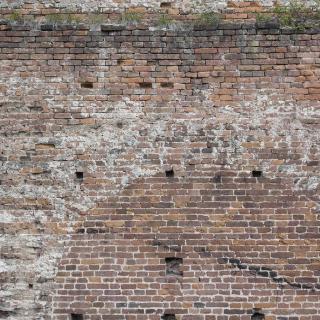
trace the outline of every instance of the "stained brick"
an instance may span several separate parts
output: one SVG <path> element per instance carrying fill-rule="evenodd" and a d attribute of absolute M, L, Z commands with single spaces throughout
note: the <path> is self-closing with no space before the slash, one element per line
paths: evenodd
<path fill-rule="evenodd" d="M 131 10 L 140 12 L 148 24 L 118 24 L 119 11 L 133 3 L 119 0 L 116 12 L 110 1 L 101 4 L 103 20 L 111 24 L 95 27 L 60 24 L 38 26 L 0 23 L 0 69 L 1 197 L 1 277 L 4 300 L 0 307 L 0 316 L 20 320 L 50 317 L 54 320 L 77 319 L 157 320 L 161 319 L 196 320 L 274 319 L 315 320 L 319 315 L 319 221 L 318 217 L 319 183 L 319 37 L 317 30 L 296 31 L 281 28 L 273 21 L 261 24 L 240 21 L 264 9 L 261 3 L 253 1 L 230 1 L 224 17 L 230 19 L 214 26 L 203 26 L 181 31 L 180 25 L 166 30 L 149 29 L 155 16 L 149 9 L 154 6 L 189 24 L 195 16 L 186 12 L 191 5 L 188 1 L 150 2 Z M 31 3 L 21 1 L 23 15 L 54 13 L 54 1 Z M 196 6 L 210 10 L 217 4 L 200 1 Z M 79 5 L 87 10 L 96 6 L 84 0 Z M 6 14 L 9 1 L 1 2 L 0 12 Z M 79 11 L 75 14 L 87 19 L 87 14 Z"/>

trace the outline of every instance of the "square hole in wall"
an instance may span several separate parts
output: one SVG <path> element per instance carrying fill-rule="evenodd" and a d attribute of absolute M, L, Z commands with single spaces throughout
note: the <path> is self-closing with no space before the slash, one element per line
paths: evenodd
<path fill-rule="evenodd" d="M 172 257 L 168 257 L 165 259 L 166 265 L 166 275 L 172 275 L 179 276 L 183 276 L 183 272 L 181 269 L 183 263 L 183 259 L 182 258 Z"/>
<path fill-rule="evenodd" d="M 251 317 L 251 320 L 263 320 L 265 319 L 265 315 L 263 313 L 259 312 L 254 312 Z"/>
<path fill-rule="evenodd" d="M 83 314 L 76 314 L 72 313 L 71 316 L 71 320 L 84 320 L 84 318 Z"/>
<path fill-rule="evenodd" d="M 77 171 L 76 174 L 76 178 L 79 180 L 83 180 L 84 176 L 84 173 L 79 171 Z"/>
<path fill-rule="evenodd" d="M 152 83 L 150 82 L 143 82 L 139 83 L 140 88 L 146 89 L 151 88 L 152 88 Z"/>
<path fill-rule="evenodd" d="M 163 82 L 160 84 L 162 88 L 173 88 L 174 86 L 175 85 L 171 82 Z"/>
<path fill-rule="evenodd" d="M 116 124 L 117 128 L 122 129 L 123 127 L 123 123 L 120 121 L 119 120 Z"/>
<path fill-rule="evenodd" d="M 89 89 L 93 88 L 93 83 L 88 81 L 83 82 L 81 84 L 81 88 L 89 88 Z"/>
<path fill-rule="evenodd" d="M 253 170 L 252 173 L 252 177 L 262 177 L 262 171 L 258 170 Z"/>
<path fill-rule="evenodd" d="M 170 170 L 166 170 L 165 173 L 166 177 L 171 178 L 175 177 L 174 176 L 174 170 L 172 169 L 168 169 Z"/>
<path fill-rule="evenodd" d="M 121 59 L 117 59 L 117 65 L 123 65 L 123 64 L 125 60 L 120 58 Z"/>
<path fill-rule="evenodd" d="M 172 4 L 171 2 L 161 2 L 160 4 L 160 8 L 171 8 Z"/>
<path fill-rule="evenodd" d="M 176 320 L 176 318 L 175 314 L 169 314 L 165 313 L 161 318 L 161 320 Z"/>

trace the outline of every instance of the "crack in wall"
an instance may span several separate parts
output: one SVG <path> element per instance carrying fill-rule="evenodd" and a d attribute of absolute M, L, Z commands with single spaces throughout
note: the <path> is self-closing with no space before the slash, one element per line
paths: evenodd
<path fill-rule="evenodd" d="M 235 258 L 228 258 L 224 257 L 222 258 L 218 258 L 218 263 L 228 263 L 242 271 L 247 270 L 256 275 L 270 279 L 274 282 L 280 286 L 286 284 L 295 289 L 309 290 L 316 291 L 320 291 L 320 282 L 314 285 L 303 283 L 292 282 L 285 277 L 281 276 L 275 271 L 271 267 L 252 265 L 242 263 L 239 259 Z M 161 247 L 167 250 L 175 252 L 181 252 L 182 250 L 181 246 L 173 244 L 168 244 L 162 241 L 156 239 L 152 241 L 152 246 Z M 212 252 L 208 251 L 203 247 L 198 247 L 200 248 L 195 248 L 195 252 L 202 256 L 206 258 L 212 257 Z"/>
<path fill-rule="evenodd" d="M 281 276 L 275 271 L 271 268 L 263 266 L 251 265 L 242 263 L 239 259 L 233 258 L 227 258 L 223 257 L 225 258 L 218 259 L 219 262 L 228 263 L 242 271 L 247 270 L 256 275 L 257 275 L 271 279 L 271 280 L 279 285 L 283 285 L 286 284 L 295 289 L 302 289 L 316 291 L 316 290 L 320 290 L 320 285 L 319 283 L 313 286 L 314 285 L 309 284 L 293 282 L 289 281 L 286 277 Z"/>

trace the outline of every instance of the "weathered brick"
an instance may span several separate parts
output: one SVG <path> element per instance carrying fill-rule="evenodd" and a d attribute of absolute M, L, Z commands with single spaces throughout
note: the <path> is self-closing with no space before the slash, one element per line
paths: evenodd
<path fill-rule="evenodd" d="M 229 1 L 224 17 L 230 19 L 214 26 L 202 26 L 188 31 L 175 28 L 149 30 L 155 15 L 148 9 L 156 7 L 175 15 L 190 10 L 188 0 L 172 2 L 150 2 L 133 11 L 142 13 L 148 24 L 112 24 L 121 16 L 109 1 L 101 4 L 103 20 L 111 23 L 100 28 L 56 23 L 36 30 L 36 26 L 0 23 L 0 68 L 1 194 L 1 279 L 5 298 L 0 308 L 0 316 L 19 320 L 44 318 L 60 320 L 83 315 L 83 319 L 159 320 L 164 317 L 181 320 L 209 320 L 262 319 L 315 320 L 319 315 L 319 222 L 317 218 L 319 197 L 319 73 L 317 69 L 320 52 L 317 31 L 280 29 L 275 21 L 259 25 L 238 20 L 255 17 L 252 12 L 264 11 L 262 4 L 254 1 Z M 46 0 L 38 3 L 21 2 L 23 16 L 37 11 L 39 16 L 59 11 Z M 199 10 L 205 5 L 206 11 L 225 1 L 196 3 Z M 176 18 L 189 23 L 196 16 L 184 14 Z M 80 6 L 87 9 L 94 8 L 94 3 L 83 0 Z M 119 11 L 131 3 L 119 0 L 116 5 Z M 6 8 L 9 2 L 5 0 L 1 5 L 1 13 L 9 14 Z M 88 13 L 75 12 L 84 21 Z"/>

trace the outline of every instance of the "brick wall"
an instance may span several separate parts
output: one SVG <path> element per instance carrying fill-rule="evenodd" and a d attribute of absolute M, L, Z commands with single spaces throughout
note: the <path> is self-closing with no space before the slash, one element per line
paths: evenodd
<path fill-rule="evenodd" d="M 214 0 L 210 1 L 206 0 L 199 0 L 195 1 L 189 0 L 165 0 L 161 1 L 151 0 L 108 0 L 110 1 L 92 0 L 73 1 L 65 0 L 14 0 L 16 1 L 8 0 L 2 0 L 0 4 L 0 8 L 4 9 L 7 8 L 23 8 L 34 11 L 44 10 L 44 11 L 56 8 L 72 9 L 73 10 L 90 11 L 103 10 L 122 11 L 129 8 L 135 7 L 144 8 L 150 10 L 157 10 L 162 7 L 171 7 L 182 11 L 183 12 L 210 10 L 215 10 L 224 9 L 227 7 L 232 7 L 251 8 L 260 5 L 269 7 L 276 3 L 272 0 L 249 0 L 245 1 L 241 0 L 234 0 L 230 1 L 226 0 Z M 291 0 L 279 0 L 278 4 L 287 4 Z M 314 0 L 306 0 L 307 3 L 314 3 Z"/>
<path fill-rule="evenodd" d="M 320 37 L 317 30 L 297 31 L 275 28 L 257 28 L 255 24 L 222 22 L 218 28 L 197 28 L 193 30 L 151 30 L 146 26 L 104 27 L 103 31 L 93 31 L 84 26 L 73 28 L 69 26 L 43 26 L 41 31 L 26 26 L 2 24 L 0 34 L 0 78 L 1 186 L 0 200 L 2 223 L 0 274 L 3 288 L 0 303 L 0 317 L 7 319 L 91 319 L 125 319 L 232 320 L 239 319 L 320 320 L 319 251 L 319 96 Z"/>

